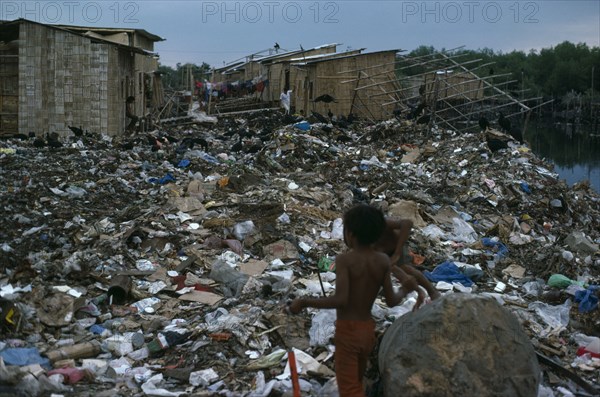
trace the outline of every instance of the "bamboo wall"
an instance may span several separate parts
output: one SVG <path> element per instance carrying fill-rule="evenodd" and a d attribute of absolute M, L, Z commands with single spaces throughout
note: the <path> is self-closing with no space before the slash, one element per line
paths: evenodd
<path fill-rule="evenodd" d="M 18 77 L 19 70 L 18 65 L 18 48 L 15 43 L 14 47 L 3 48 L 0 52 L 0 135 L 5 134 L 16 134 L 18 131 Z"/>
<path fill-rule="evenodd" d="M 128 121 L 125 116 L 125 101 L 128 95 L 136 96 L 135 113 L 140 116 L 146 113 L 147 99 L 145 94 L 146 80 L 147 73 L 157 69 L 157 60 L 152 57 L 139 54 L 127 48 L 105 43 L 93 42 L 88 38 L 36 23 L 22 22 L 20 26 L 19 38 L 18 89 L 19 100 L 18 132 L 25 134 L 33 130 L 38 136 L 52 131 L 68 137 L 71 133 L 67 125 L 81 127 L 92 132 L 114 135 L 122 134 Z"/>
<path fill-rule="evenodd" d="M 315 62 L 308 64 L 306 71 L 296 73 L 294 86 L 298 88 L 293 93 L 292 105 L 295 106 L 297 112 L 303 110 L 305 114 L 310 114 L 312 110 L 325 115 L 330 111 L 335 115 L 347 116 L 351 111 L 357 116 L 377 120 L 385 119 L 391 114 L 392 109 L 381 105 L 390 101 L 391 97 L 387 95 L 369 96 L 373 94 L 380 94 L 384 91 L 390 92 L 396 89 L 395 83 L 386 81 L 395 79 L 394 69 L 395 51 L 377 52 L 331 59 Z M 336 102 L 330 103 L 314 102 L 314 99 L 325 94 L 335 97 Z M 362 89 L 355 91 L 355 89 L 372 84 L 380 84 L 380 85 Z M 354 82 L 344 83 L 342 82 L 355 79 L 360 79 Z M 363 74 L 358 72 L 363 69 Z"/>
<path fill-rule="evenodd" d="M 62 135 L 67 135 L 67 125 L 81 126 L 93 131 L 101 131 L 100 110 L 91 103 L 100 101 L 100 87 L 102 86 L 98 72 L 102 64 L 108 63 L 106 46 L 95 46 L 93 50 L 89 39 L 60 30 L 48 28 L 42 25 L 24 22 L 20 24 L 19 69 L 19 132 L 26 133 L 32 131 L 39 135 L 49 132 L 56 132 Z"/>

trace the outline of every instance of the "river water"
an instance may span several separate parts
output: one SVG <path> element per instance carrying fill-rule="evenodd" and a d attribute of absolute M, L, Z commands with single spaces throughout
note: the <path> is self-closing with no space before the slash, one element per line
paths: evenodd
<path fill-rule="evenodd" d="M 587 179 L 596 192 L 600 193 L 600 134 L 590 132 L 589 127 L 572 130 L 571 126 L 555 124 L 530 123 L 525 135 L 525 140 L 529 143 L 532 150 L 538 157 L 543 158 L 554 165 L 554 172 L 558 173 L 561 179 L 565 180 L 569 186 Z"/>

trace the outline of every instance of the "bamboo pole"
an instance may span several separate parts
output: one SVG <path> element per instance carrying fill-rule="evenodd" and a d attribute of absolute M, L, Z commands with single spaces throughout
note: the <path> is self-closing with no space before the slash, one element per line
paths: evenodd
<path fill-rule="evenodd" d="M 475 60 L 467 61 L 461 64 L 463 65 L 481 61 L 481 59 L 477 59 Z M 373 77 L 389 73 L 389 71 L 385 71 L 381 72 L 371 75 Z M 339 83 L 342 84 L 354 81 L 355 80 L 346 80 L 348 81 L 343 81 Z M 431 70 L 428 72 L 422 74 L 433 73 L 435 72 Z M 412 67 L 413 66 L 409 66 L 405 68 Z M 389 81 L 385 83 L 389 83 L 391 81 Z M 413 77 L 415 76 L 410 76 Z"/>
<path fill-rule="evenodd" d="M 364 103 L 361 97 L 357 95 L 357 97 L 359 101 L 367 111 L 370 114 L 371 118 L 370 120 L 374 122 L 376 118 L 375 117 L 371 111 L 371 109 L 365 104 Z M 359 73 L 362 73 L 367 74 L 362 71 Z"/>
<path fill-rule="evenodd" d="M 438 99 L 439 91 L 439 87 L 440 81 L 437 74 L 435 74 L 434 81 L 434 90 L 432 104 L 433 102 L 430 119 L 428 125 L 427 129 L 428 127 L 427 135 L 429 135 L 431 131 L 431 128 L 435 121 Z"/>
<path fill-rule="evenodd" d="M 392 91 L 389 92 L 391 93 L 400 92 L 402 91 L 411 90 L 420 86 L 421 84 L 417 85 L 415 85 L 404 89 Z M 477 81 L 476 79 L 472 79 L 464 82 L 458 83 L 456 83 L 456 85 L 467 84 Z M 484 88 L 480 87 L 479 88 L 471 90 L 465 91 L 463 91 L 464 93 L 469 92 L 478 91 L 483 89 Z M 369 97 L 374 97 L 384 95 L 379 93 L 378 94 L 374 94 Z M 489 77 L 484 77 L 486 78 L 490 78 L 493 76 L 487 76 Z M 508 73 L 505 75 L 509 75 L 512 73 Z M 452 86 L 447 87 L 452 89 Z M 517 81 L 516 79 L 512 82 Z M 450 97 L 445 97 L 448 98 Z"/>
<path fill-rule="evenodd" d="M 515 104 L 519 105 L 521 107 L 525 110 L 531 110 L 527 106 L 521 103 L 521 102 L 514 98 L 510 95 L 484 80 L 484 84 L 485 84 L 493 90 L 497 92 L 499 92 L 505 95 L 510 100 Z M 477 78 L 480 79 L 478 76 L 454 61 L 443 54 L 441 54 L 442 56 L 446 58 L 451 62 L 455 64 L 458 67 L 462 69 L 466 72 L 471 74 Z"/>
<path fill-rule="evenodd" d="M 358 90 L 357 92 L 355 89 L 353 97 L 351 102 L 350 113 L 354 112 L 353 111 L 355 100 L 358 94 Z M 358 79 L 356 84 L 358 85 L 360 80 L 360 73 L 362 72 L 358 72 Z"/>
<path fill-rule="evenodd" d="M 497 94 L 491 96 L 485 97 L 479 100 L 473 101 L 475 102 L 479 102 L 488 98 L 493 98 L 504 95 L 502 94 Z M 512 83 L 517 81 L 519 80 L 510 80 L 512 81 L 507 81 L 500 84 L 504 85 Z M 382 106 L 387 106 L 395 104 L 397 102 L 390 102 L 382 104 Z M 413 97 L 404 98 L 404 100 L 414 99 L 420 97 L 418 96 L 411 96 Z M 458 95 L 454 94 L 454 95 L 450 97 L 455 97 Z M 479 90 L 482 88 L 478 88 L 475 90 Z"/>

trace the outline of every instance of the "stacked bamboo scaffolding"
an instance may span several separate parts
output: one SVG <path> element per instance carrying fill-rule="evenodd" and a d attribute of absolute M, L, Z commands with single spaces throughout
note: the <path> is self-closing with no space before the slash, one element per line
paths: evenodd
<path fill-rule="evenodd" d="M 354 95 L 352 99 L 352 108 L 368 108 L 368 103 L 375 99 L 388 98 L 382 105 L 387 111 L 389 116 L 414 118 L 425 115 L 424 122 L 430 127 L 436 126 L 460 131 L 479 128 L 477 121 L 483 116 L 493 121 L 501 111 L 507 117 L 525 115 L 524 131 L 532 110 L 548 103 L 546 102 L 530 107 L 525 104 L 539 102 L 539 98 L 517 99 L 508 92 L 508 86 L 519 81 L 510 78 L 510 73 L 482 76 L 476 74 L 483 69 L 491 66 L 494 62 L 482 63 L 481 59 L 460 61 L 468 54 L 457 52 L 460 48 L 418 56 L 405 55 L 397 57 L 395 63 L 396 76 L 389 76 L 386 72 L 372 73 L 379 65 L 375 65 L 368 68 L 340 71 L 339 74 L 344 74 L 349 77 L 340 84 L 354 84 Z M 420 108 L 426 106 L 422 114 L 413 114 L 416 108 Z M 526 95 L 525 90 L 516 92 L 521 96 Z M 411 73 L 415 68 L 419 69 L 419 73 Z M 378 88 L 380 92 L 374 92 L 373 88 Z M 395 88 L 389 91 L 390 84 Z"/>

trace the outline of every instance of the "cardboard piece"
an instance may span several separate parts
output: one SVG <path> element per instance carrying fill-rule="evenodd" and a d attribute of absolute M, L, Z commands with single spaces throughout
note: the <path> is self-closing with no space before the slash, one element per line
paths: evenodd
<path fill-rule="evenodd" d="M 198 291 L 194 290 L 183 295 L 179 297 L 180 300 L 196 302 L 202 303 L 210 305 L 214 305 L 223 299 L 223 297 L 219 295 L 210 292 L 202 291 Z"/>

